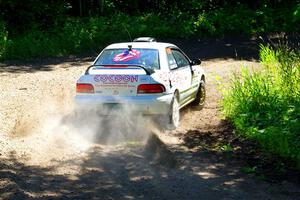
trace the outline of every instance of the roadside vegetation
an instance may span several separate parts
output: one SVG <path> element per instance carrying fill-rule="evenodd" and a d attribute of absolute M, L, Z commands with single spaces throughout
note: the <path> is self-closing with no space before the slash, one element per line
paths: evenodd
<path fill-rule="evenodd" d="M 269 46 L 261 46 L 260 53 L 260 61 L 262 69 L 258 71 L 252 72 L 244 68 L 241 74 L 235 74 L 231 82 L 230 88 L 224 92 L 223 107 L 223 111 L 226 117 L 230 119 L 238 130 L 238 134 L 251 140 L 258 141 L 265 150 L 281 157 L 284 159 L 293 161 L 296 167 L 300 170 L 300 90 L 300 54 L 299 50 L 292 50 L 285 46 L 282 46 L 274 49 Z"/>
<path fill-rule="evenodd" d="M 206 0 L 202 1 L 193 0 L 187 1 L 178 0 L 172 1 L 165 0 L 161 1 L 141 1 L 135 0 L 125 1 L 111 0 L 99 1 L 95 0 L 89 1 L 59 1 L 53 2 L 28 0 L 25 6 L 18 0 L 0 1 L 0 60 L 15 59 L 25 59 L 37 57 L 58 56 L 95 52 L 99 52 L 105 45 L 112 42 L 125 41 L 138 36 L 150 36 L 160 38 L 216 37 L 231 34 L 255 34 L 269 32 L 295 32 L 300 30 L 300 1 L 268 1 L 270 0 L 248 2 L 242 1 L 210 1 Z"/>

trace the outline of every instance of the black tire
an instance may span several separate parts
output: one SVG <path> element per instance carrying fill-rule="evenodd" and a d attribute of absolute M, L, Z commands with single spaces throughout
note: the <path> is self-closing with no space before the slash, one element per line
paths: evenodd
<path fill-rule="evenodd" d="M 166 125 L 166 129 L 168 130 L 172 130 L 176 129 L 179 125 L 180 118 L 179 105 L 178 99 L 175 95 L 172 100 L 169 112 L 167 116 L 166 117 L 167 124 Z"/>
<path fill-rule="evenodd" d="M 199 86 L 196 96 L 195 100 L 191 103 L 193 109 L 196 110 L 200 110 L 204 107 L 205 103 L 206 93 L 205 82 L 202 80 L 201 79 Z"/>

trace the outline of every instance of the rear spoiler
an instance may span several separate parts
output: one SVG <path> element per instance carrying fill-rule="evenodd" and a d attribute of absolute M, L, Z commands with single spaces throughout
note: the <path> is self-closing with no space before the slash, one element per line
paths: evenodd
<path fill-rule="evenodd" d="M 87 69 L 86 68 L 85 75 L 89 75 L 89 72 L 90 68 L 94 67 L 94 65 L 90 65 Z"/>
<path fill-rule="evenodd" d="M 126 66 L 132 66 L 141 68 L 145 71 L 147 75 L 152 75 L 150 74 L 154 73 L 154 70 L 150 68 L 144 67 L 146 66 L 138 65 L 123 65 Z M 92 65 L 88 67 L 85 72 L 85 75 L 89 75 L 89 71 L 92 67 L 99 66 L 113 66 L 111 65 Z M 117 65 L 120 66 L 122 65 Z"/>

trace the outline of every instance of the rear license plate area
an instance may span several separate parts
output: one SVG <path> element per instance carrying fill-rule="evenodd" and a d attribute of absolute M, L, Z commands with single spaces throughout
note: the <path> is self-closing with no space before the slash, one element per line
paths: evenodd
<path fill-rule="evenodd" d="M 122 108 L 122 104 L 116 103 L 107 103 L 103 105 L 103 108 L 109 110 L 114 110 L 121 109 Z"/>

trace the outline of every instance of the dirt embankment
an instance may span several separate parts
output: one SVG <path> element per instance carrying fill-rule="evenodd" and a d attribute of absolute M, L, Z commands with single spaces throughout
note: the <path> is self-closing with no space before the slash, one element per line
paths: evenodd
<path fill-rule="evenodd" d="M 200 111 L 193 111 L 188 107 L 182 110 L 181 126 L 177 130 L 170 132 L 161 132 L 146 118 L 139 118 L 119 116 L 110 120 L 100 119 L 90 114 L 80 121 L 74 120 L 72 113 L 74 109 L 73 101 L 76 80 L 89 64 L 91 60 L 64 61 L 53 64 L 49 63 L 40 63 L 32 65 L 7 66 L 0 68 L 0 170 L 0 199 L 299 199 L 300 189 L 298 185 L 286 181 L 273 183 L 263 180 L 265 178 L 251 175 L 242 172 L 247 166 L 243 160 L 237 158 L 234 154 L 226 152 L 227 144 L 236 140 L 232 134 L 233 128 L 220 116 L 220 103 L 221 97 L 220 88 L 227 84 L 232 73 L 239 70 L 243 67 L 257 67 L 259 63 L 252 61 L 220 58 L 203 61 L 203 65 L 207 73 L 207 102 L 204 109 Z M 224 48 L 234 49 L 235 45 L 224 42 Z M 190 52 L 196 51 L 197 45 L 192 41 Z M 129 137 L 140 138 L 140 140 L 124 140 Z M 239 51 L 232 51 L 234 59 Z M 116 145 L 114 141 L 122 141 Z M 192 53 L 196 58 L 198 53 Z M 236 145 L 232 148 L 241 148 Z"/>

